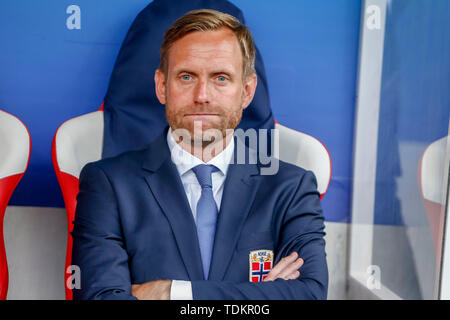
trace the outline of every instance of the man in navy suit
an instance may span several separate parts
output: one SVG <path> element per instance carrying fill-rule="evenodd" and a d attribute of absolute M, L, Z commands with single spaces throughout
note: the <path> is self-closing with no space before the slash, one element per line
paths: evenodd
<path fill-rule="evenodd" d="M 280 161 L 275 174 L 264 174 L 264 164 L 249 161 L 251 153 L 232 131 L 241 121 L 242 112 L 252 101 L 257 82 L 254 66 L 255 49 L 250 32 L 233 17 L 213 10 L 197 10 L 186 14 L 175 22 L 165 35 L 161 50 L 161 64 L 155 75 L 157 97 L 165 107 L 169 127 L 147 149 L 124 153 L 118 156 L 88 164 L 82 169 L 73 236 L 72 264 L 79 266 L 81 271 L 81 289 L 74 289 L 74 299 L 326 299 L 328 280 L 324 235 L 324 222 L 314 173 Z M 250 156 L 244 162 L 237 160 L 242 149 Z"/>

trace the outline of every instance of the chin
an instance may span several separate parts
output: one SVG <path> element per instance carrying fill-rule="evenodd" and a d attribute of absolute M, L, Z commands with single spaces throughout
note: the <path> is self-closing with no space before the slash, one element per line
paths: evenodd
<path fill-rule="evenodd" d="M 183 126 L 192 134 L 193 134 L 197 131 L 204 132 L 208 130 L 216 130 L 221 131 L 223 130 L 223 126 L 219 123 L 209 122 L 203 122 L 202 121 L 201 126 L 197 124 L 191 123 L 185 125 L 187 126 Z"/>

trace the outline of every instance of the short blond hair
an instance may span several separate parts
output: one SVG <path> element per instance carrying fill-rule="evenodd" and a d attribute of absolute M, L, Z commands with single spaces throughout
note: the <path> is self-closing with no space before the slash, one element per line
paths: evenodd
<path fill-rule="evenodd" d="M 250 30 L 244 25 L 240 23 L 238 19 L 231 15 L 214 10 L 208 9 L 192 10 L 175 21 L 171 27 L 165 33 L 164 38 L 161 46 L 160 53 L 161 58 L 159 68 L 166 76 L 168 67 L 168 52 L 173 43 L 187 34 L 198 31 L 216 31 L 224 27 L 230 29 L 236 36 L 240 46 L 243 59 L 243 76 L 244 78 L 255 73 L 254 63 L 255 59 L 255 45 Z"/>

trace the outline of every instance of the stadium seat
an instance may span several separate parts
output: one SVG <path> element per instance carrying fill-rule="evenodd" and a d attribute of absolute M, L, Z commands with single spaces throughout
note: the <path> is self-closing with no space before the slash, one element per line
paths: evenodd
<path fill-rule="evenodd" d="M 88 163 L 101 159 L 103 142 L 103 105 L 100 110 L 70 119 L 62 124 L 57 130 L 54 137 L 52 145 L 52 160 L 55 171 L 62 193 L 66 209 L 68 230 L 68 234 L 65 269 L 65 287 L 67 300 L 72 300 L 72 291 L 70 288 L 71 274 L 70 267 L 71 263 L 72 243 L 71 233 L 73 229 L 73 221 L 75 216 L 76 202 L 76 197 L 79 191 L 79 176 L 83 167 Z"/>
<path fill-rule="evenodd" d="M 332 162 L 329 152 L 323 143 L 317 139 L 305 133 L 294 130 L 284 126 L 276 122 L 275 127 L 279 133 L 279 153 L 278 158 L 283 161 L 287 162 L 311 171 L 315 174 L 318 185 L 318 191 L 321 193 L 321 200 L 326 192 L 331 181 L 332 169 Z"/>
<path fill-rule="evenodd" d="M 70 232 L 74 229 L 72 222 L 75 217 L 76 197 L 79 190 L 78 181 L 81 170 L 87 163 L 101 159 L 103 136 L 103 112 L 101 107 L 100 110 L 71 119 L 63 123 L 58 129 L 53 140 L 52 155 L 54 167 L 62 192 L 67 212 L 68 230 L 68 241 L 66 257 L 66 283 L 70 280 L 70 271 L 67 272 L 71 262 L 72 240 Z M 279 130 L 280 145 L 279 152 L 279 159 L 303 167 L 314 172 L 318 181 L 318 187 L 322 198 L 328 187 L 331 177 L 331 160 L 327 150 L 323 144 L 315 138 L 308 135 L 288 128 L 277 123 L 275 127 Z M 66 285 L 66 299 L 72 299 L 72 293 L 68 286 Z"/>
<path fill-rule="evenodd" d="M 0 110 L 0 299 L 5 300 L 7 295 L 9 278 L 3 231 L 3 223 L 6 209 L 11 196 L 25 172 L 28 166 L 30 156 L 31 144 L 30 136 L 27 128 L 18 118 L 4 111 Z"/>

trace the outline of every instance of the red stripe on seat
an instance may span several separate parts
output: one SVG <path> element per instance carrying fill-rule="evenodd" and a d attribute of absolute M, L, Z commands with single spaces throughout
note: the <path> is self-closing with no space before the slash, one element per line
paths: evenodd
<path fill-rule="evenodd" d="M 57 178 L 61 189 L 66 209 L 68 230 L 67 241 L 66 258 L 64 274 L 65 284 L 66 299 L 71 301 L 73 297 L 72 290 L 67 286 L 67 282 L 71 274 L 67 273 L 68 268 L 71 264 L 72 248 L 73 240 L 71 234 L 73 227 L 73 222 L 75 217 L 75 213 L 77 201 L 76 198 L 79 191 L 79 179 L 69 174 L 60 171 L 56 155 L 56 147 L 55 143 L 56 139 L 56 132 L 52 145 L 52 160 Z"/>
<path fill-rule="evenodd" d="M 0 179 L 0 300 L 5 300 L 7 295 L 9 278 L 8 273 L 7 260 L 5 248 L 3 226 L 5 212 L 9 201 L 11 196 L 23 175 L 23 173 L 14 175 Z"/>

